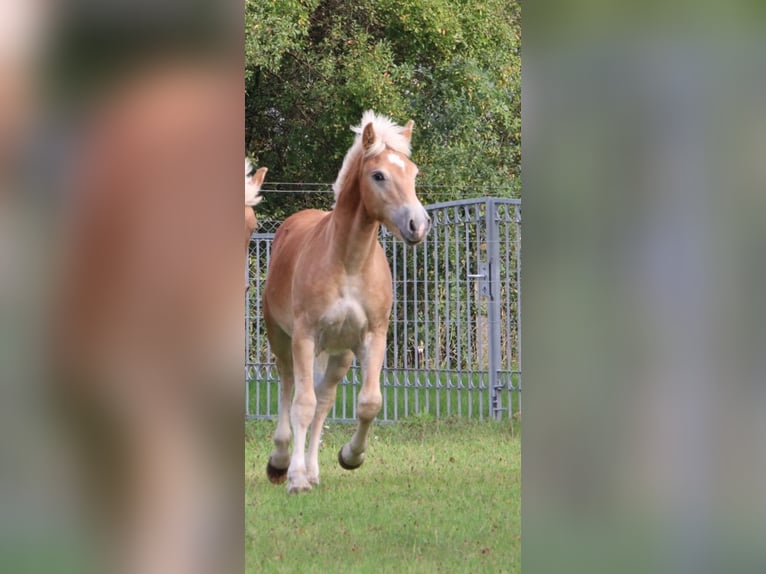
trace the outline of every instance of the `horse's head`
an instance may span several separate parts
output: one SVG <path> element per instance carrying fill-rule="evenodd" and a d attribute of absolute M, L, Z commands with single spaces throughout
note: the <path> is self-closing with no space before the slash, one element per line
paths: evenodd
<path fill-rule="evenodd" d="M 263 198 L 260 194 L 260 189 L 263 183 L 268 168 L 264 167 L 256 170 L 249 160 L 245 159 L 245 205 L 253 207 L 259 203 Z"/>
<path fill-rule="evenodd" d="M 353 130 L 360 134 L 363 153 L 359 175 L 361 196 L 368 214 L 385 225 L 393 234 L 409 245 L 418 244 L 424 239 L 431 227 L 431 220 L 415 193 L 415 180 L 419 169 L 410 159 L 410 141 L 414 123 L 411 119 L 404 127 L 398 126 L 384 116 L 377 116 L 372 112 L 364 112 L 361 126 Z"/>

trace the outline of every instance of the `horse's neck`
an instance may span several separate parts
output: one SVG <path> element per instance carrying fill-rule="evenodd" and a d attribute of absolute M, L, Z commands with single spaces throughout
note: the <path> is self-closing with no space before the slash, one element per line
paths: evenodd
<path fill-rule="evenodd" d="M 379 227 L 379 223 L 367 215 L 362 202 L 358 183 L 354 181 L 351 185 L 347 186 L 340 193 L 335 207 L 331 215 L 329 230 L 331 237 L 332 252 L 349 272 L 359 271 L 371 257 L 377 243 Z"/>
<path fill-rule="evenodd" d="M 245 222 L 246 230 L 251 233 L 257 226 L 257 219 L 255 213 L 254 208 L 246 205 L 245 208 Z"/>
<path fill-rule="evenodd" d="M 253 208 L 245 205 L 245 245 L 246 253 L 249 248 L 250 241 L 252 233 L 255 229 L 257 225 L 257 221 L 255 213 Z"/>

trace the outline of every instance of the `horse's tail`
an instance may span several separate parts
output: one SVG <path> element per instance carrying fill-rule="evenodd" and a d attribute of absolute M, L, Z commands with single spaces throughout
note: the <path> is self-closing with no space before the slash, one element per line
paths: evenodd
<path fill-rule="evenodd" d="M 322 380 L 327 370 L 329 355 L 327 352 L 322 352 L 314 358 L 314 386 L 316 387 Z"/>

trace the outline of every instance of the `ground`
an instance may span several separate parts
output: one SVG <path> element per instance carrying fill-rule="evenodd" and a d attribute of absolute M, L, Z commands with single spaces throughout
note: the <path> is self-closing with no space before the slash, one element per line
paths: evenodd
<path fill-rule="evenodd" d="M 351 573 L 520 572 L 521 523 L 520 510 L 520 437 L 518 425 L 505 422 L 418 417 L 401 422 L 373 425 L 371 440 L 364 466 L 352 472 L 342 470 L 337 463 L 337 451 L 350 437 L 354 427 L 346 424 L 330 424 L 324 435 L 320 456 L 321 485 L 309 494 L 288 495 L 283 485 L 269 484 L 265 472 L 275 422 L 249 421 L 246 428 L 246 550 L 247 572 L 347 572 Z"/>

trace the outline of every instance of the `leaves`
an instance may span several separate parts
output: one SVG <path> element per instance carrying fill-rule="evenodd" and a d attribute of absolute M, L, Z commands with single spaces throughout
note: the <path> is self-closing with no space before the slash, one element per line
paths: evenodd
<path fill-rule="evenodd" d="M 402 124 L 411 117 L 416 123 L 413 158 L 422 170 L 419 186 L 428 202 L 463 197 L 469 188 L 477 195 L 520 195 L 520 6 L 516 0 L 359 0 L 351 4 L 341 0 L 246 0 L 246 150 L 261 164 L 269 166 L 270 181 L 332 183 L 353 137 L 348 127 L 358 122 L 363 110 L 370 108 L 389 115 Z M 307 204 L 316 206 L 331 203 L 331 196 L 301 198 L 297 204 L 294 193 L 264 202 L 264 210 L 287 214 Z"/>

